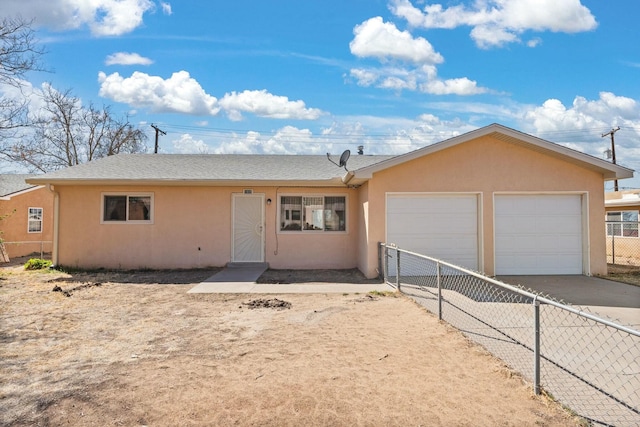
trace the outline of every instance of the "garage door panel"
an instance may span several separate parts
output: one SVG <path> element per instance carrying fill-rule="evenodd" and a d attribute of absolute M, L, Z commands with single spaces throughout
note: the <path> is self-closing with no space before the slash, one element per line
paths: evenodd
<path fill-rule="evenodd" d="M 401 248 L 474 269 L 478 268 L 478 230 L 477 195 L 436 195 L 414 194 L 398 194 L 387 196 L 387 242 L 396 244 Z M 405 270 L 402 274 L 408 274 Z"/>
<path fill-rule="evenodd" d="M 496 274 L 582 274 L 583 251 L 582 202 L 580 195 L 500 195 L 495 197 L 495 252 Z"/>

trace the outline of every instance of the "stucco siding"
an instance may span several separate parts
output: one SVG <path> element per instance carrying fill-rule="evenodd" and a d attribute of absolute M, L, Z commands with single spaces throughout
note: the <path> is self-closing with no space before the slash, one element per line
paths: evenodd
<path fill-rule="evenodd" d="M 385 195 L 390 192 L 459 193 L 480 193 L 482 212 L 482 250 L 481 259 L 484 273 L 494 275 L 494 212 L 493 201 L 495 193 L 579 193 L 588 198 L 587 219 L 587 250 L 590 254 L 588 274 L 606 274 L 605 243 L 603 230 L 604 204 L 603 175 L 552 156 L 518 145 L 512 144 L 490 136 L 486 136 L 405 163 L 376 173 L 369 182 L 369 208 L 371 214 L 369 232 L 369 241 L 385 241 L 384 215 L 385 209 Z M 377 263 L 377 254 L 370 250 L 367 266 L 363 266 L 366 274 L 372 275 Z"/>
<path fill-rule="evenodd" d="M 9 200 L 0 200 L 0 215 L 4 217 L 0 222 L 1 237 L 5 242 L 5 248 L 10 258 L 31 255 L 40 255 L 41 248 L 45 253 L 50 253 L 52 249 L 53 223 L 53 195 L 45 186 L 12 196 Z M 30 208 L 42 208 L 42 232 L 28 232 L 28 210 Z"/>
<path fill-rule="evenodd" d="M 58 264 L 84 268 L 115 268 L 124 269 L 147 268 L 186 268 L 222 266 L 231 261 L 232 205 L 232 194 L 242 194 L 244 187 L 190 187 L 58 186 L 60 196 Z M 271 199 L 271 203 L 265 206 L 265 260 L 274 268 L 308 269 L 313 268 L 354 268 L 357 264 L 357 198 L 355 192 L 342 188 L 335 189 L 254 187 L 252 192 L 264 195 L 264 201 Z M 284 194 L 343 194 L 348 196 L 347 232 L 282 233 L 277 231 L 278 197 Z M 101 221 L 102 197 L 104 193 L 149 194 L 153 195 L 152 224 L 106 223 Z"/>
<path fill-rule="evenodd" d="M 187 268 L 222 265 L 230 259 L 230 192 L 198 187 L 96 187 L 75 186 L 58 188 L 60 196 L 58 259 L 60 265 L 88 268 L 100 267 L 109 268 Z M 103 193 L 142 194 L 153 194 L 153 220 L 152 224 L 102 223 L 102 197 Z"/>
<path fill-rule="evenodd" d="M 360 187 L 357 192 L 358 196 L 358 234 L 357 238 L 358 246 L 358 254 L 357 267 L 369 277 L 375 277 L 379 273 L 376 269 L 368 270 L 367 268 L 370 263 L 369 259 L 371 252 L 378 252 L 378 241 L 374 241 L 370 237 L 371 218 L 372 214 L 369 204 L 369 183 L 367 182 Z M 376 258 L 375 262 L 377 266 L 378 262 Z"/>
<path fill-rule="evenodd" d="M 277 188 L 263 188 L 265 195 L 265 199 L 272 199 L 272 204 L 267 206 L 265 215 L 266 225 L 266 260 L 272 269 L 322 269 L 326 268 L 343 269 L 356 268 L 358 256 L 359 205 L 358 194 L 355 190 L 344 187 L 332 188 L 302 187 L 279 187 Z M 278 222 L 278 198 L 287 195 L 301 195 L 310 196 L 315 195 L 346 196 L 347 207 L 346 231 L 332 232 L 301 232 L 279 231 Z"/>

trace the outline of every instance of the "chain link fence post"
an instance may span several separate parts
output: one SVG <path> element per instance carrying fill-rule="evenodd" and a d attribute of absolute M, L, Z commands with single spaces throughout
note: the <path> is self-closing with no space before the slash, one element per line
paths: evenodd
<path fill-rule="evenodd" d="M 383 261 L 382 259 L 383 271 L 383 278 L 386 284 L 387 281 L 388 283 L 388 260 L 389 256 L 388 252 L 388 248 L 386 244 L 384 244 L 382 251 Z"/>
<path fill-rule="evenodd" d="M 439 320 L 442 320 L 442 297 L 441 276 L 441 263 L 438 261 L 436 265 L 437 267 L 437 276 L 438 298 L 438 316 Z"/>
<path fill-rule="evenodd" d="M 534 349 L 533 353 L 534 363 L 534 369 L 533 373 L 534 391 L 535 395 L 540 395 L 540 302 L 538 301 L 537 295 L 533 298 L 534 318 Z"/>
<path fill-rule="evenodd" d="M 396 249 L 396 287 L 398 291 L 401 291 L 400 278 L 400 250 L 397 246 Z"/>
<path fill-rule="evenodd" d="M 612 264 L 616 265 L 615 252 L 615 235 L 616 234 L 612 235 L 612 245 L 611 243 L 612 251 Z"/>

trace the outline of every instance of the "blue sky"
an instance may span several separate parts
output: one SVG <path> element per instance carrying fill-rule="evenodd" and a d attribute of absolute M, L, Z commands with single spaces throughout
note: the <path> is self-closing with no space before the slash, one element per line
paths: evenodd
<path fill-rule="evenodd" d="M 0 15 L 33 18 L 40 42 L 48 52 L 42 60 L 52 73 L 33 73 L 28 79 L 35 93 L 48 81 L 58 90 L 70 89 L 86 103 L 106 104 L 148 132 L 151 151 L 154 143 L 153 123 L 168 134 L 160 137 L 161 153 L 241 153 L 334 154 L 363 145 L 367 154 L 403 153 L 496 122 L 604 159 L 611 139 L 600 136 L 619 125 L 615 138 L 617 163 L 640 171 L 640 25 L 640 3 L 636 0 L 513 0 L 439 1 L 395 0 L 224 1 L 80 0 L 2 0 Z M 640 188 L 640 178 L 620 181 L 620 186 Z"/>

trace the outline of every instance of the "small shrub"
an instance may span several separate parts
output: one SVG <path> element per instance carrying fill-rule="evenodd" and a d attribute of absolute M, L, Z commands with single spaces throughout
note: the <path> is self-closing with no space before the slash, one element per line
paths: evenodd
<path fill-rule="evenodd" d="M 46 269 L 50 267 L 51 267 L 52 263 L 50 260 L 46 260 L 37 258 L 33 258 L 28 261 L 27 261 L 24 266 L 25 271 L 26 270 L 37 270 Z"/>
<path fill-rule="evenodd" d="M 369 294 L 373 296 L 384 297 L 389 297 L 387 296 L 393 297 L 397 297 L 397 292 L 395 291 L 380 291 L 374 290 L 369 292 Z"/>

